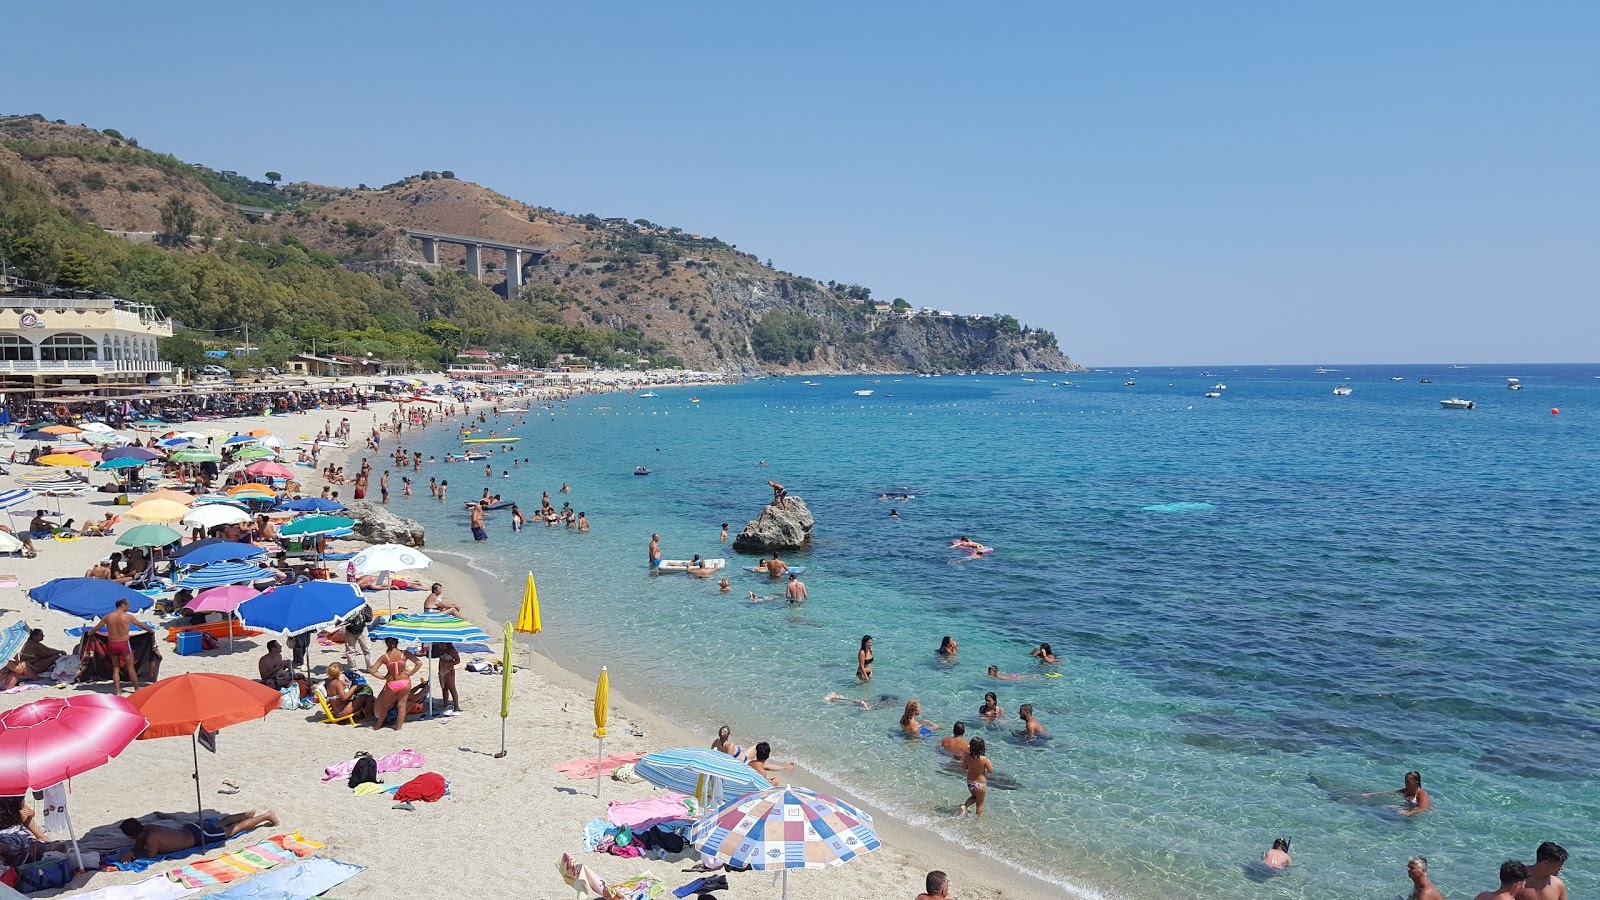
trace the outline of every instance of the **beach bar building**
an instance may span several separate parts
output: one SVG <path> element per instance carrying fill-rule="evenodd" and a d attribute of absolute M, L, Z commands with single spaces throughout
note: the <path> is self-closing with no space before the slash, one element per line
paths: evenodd
<path fill-rule="evenodd" d="M 172 365 L 158 359 L 157 339 L 173 335 L 173 323 L 150 305 L 101 294 L 58 290 L 10 278 L 0 288 L 0 381 L 13 388 L 71 385 L 143 384 L 172 373 Z"/>

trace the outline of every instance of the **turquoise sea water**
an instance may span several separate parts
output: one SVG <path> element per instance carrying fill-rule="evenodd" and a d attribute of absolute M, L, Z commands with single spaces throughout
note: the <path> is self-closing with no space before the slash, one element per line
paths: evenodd
<path fill-rule="evenodd" d="M 610 394 L 528 414 L 515 455 L 531 464 L 485 480 L 481 463 L 425 467 L 451 482 L 451 503 L 398 498 L 394 508 L 427 524 L 430 548 L 461 551 L 501 574 L 538 573 L 548 645 L 581 670 L 609 664 L 616 689 L 675 711 L 708 710 L 746 746 L 759 739 L 903 817 L 1024 867 L 1088 897 L 1374 898 L 1406 893 L 1405 859 L 1424 853 L 1449 897 L 1492 886 L 1498 864 L 1553 838 L 1574 853 L 1566 875 L 1575 897 L 1600 889 L 1594 854 L 1600 846 L 1600 609 L 1600 379 L 1600 366 L 1355 367 L 1319 374 L 1309 367 L 1144 370 L 1069 377 L 818 378 L 692 389 L 663 390 L 656 400 Z M 804 565 L 812 599 L 801 608 L 743 602 L 748 589 L 776 592 L 754 574 L 732 571 L 736 594 L 718 595 L 714 581 L 646 574 L 646 543 L 659 530 L 666 557 L 735 555 L 717 543 L 720 522 L 737 532 L 770 497 L 769 476 L 807 500 L 819 521 L 812 550 L 784 556 Z M 901 702 L 911 696 L 936 723 L 965 719 L 1017 790 L 992 790 L 983 821 L 950 817 L 965 793 L 932 742 L 896 737 Z M 487 485 L 534 511 L 542 490 L 589 513 L 591 534 L 534 525 L 513 536 L 507 512 L 491 513 L 491 542 L 470 545 L 461 504 Z M 1009 711 L 1031 701 L 1054 740 L 1026 747 L 1009 735 L 1015 718 L 992 728 L 971 726 L 986 689 Z M 1412 821 L 1358 792 L 1396 788 L 1411 768 L 1422 770 L 1436 809 Z M 1027 651 L 1042 639 L 1062 658 L 1061 678 L 994 682 L 983 671 L 1041 673 Z M 1293 837 L 1293 872 L 1267 879 L 1250 867 L 1277 835 Z M 852 677 L 858 640 L 874 635 L 877 679 L 864 687 Z M 963 532 L 999 549 L 987 560 L 956 559 L 947 544 Z M 893 700 L 873 710 L 820 702 L 827 692 Z M 942 665 L 933 653 L 946 633 L 961 642 L 958 664 Z M 414 445 L 442 456 L 454 437 L 434 432 Z M 1478 401 L 1471 412 L 1439 408 L 1452 395 Z M 903 487 L 917 499 L 895 505 L 877 494 Z M 508 616 L 516 598 L 490 598 Z"/>

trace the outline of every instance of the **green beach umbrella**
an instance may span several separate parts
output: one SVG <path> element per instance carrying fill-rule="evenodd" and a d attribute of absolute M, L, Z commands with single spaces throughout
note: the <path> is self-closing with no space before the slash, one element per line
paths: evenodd
<path fill-rule="evenodd" d="M 252 461 L 261 459 L 274 458 L 278 455 L 275 452 L 267 448 L 258 446 L 247 447 L 237 452 L 233 457 L 237 460 Z"/>
<path fill-rule="evenodd" d="M 117 537 L 115 544 L 120 546 L 133 547 L 162 547 L 173 543 L 183 538 L 181 533 L 167 526 L 159 524 L 143 524 L 130 529 Z"/>
<path fill-rule="evenodd" d="M 168 458 L 175 462 L 186 463 L 220 462 L 222 458 L 218 454 L 198 449 L 182 449 Z"/>
<path fill-rule="evenodd" d="M 312 515 L 297 519 L 278 530 L 279 535 L 287 537 L 313 536 L 352 527 L 356 520 L 342 517 L 323 515 Z"/>

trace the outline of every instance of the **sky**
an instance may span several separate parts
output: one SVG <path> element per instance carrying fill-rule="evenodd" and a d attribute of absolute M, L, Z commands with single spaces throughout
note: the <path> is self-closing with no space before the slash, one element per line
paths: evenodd
<path fill-rule="evenodd" d="M 339 185 L 382 185 L 426 169 L 446 170 L 536 206 L 648 220 L 722 238 L 788 272 L 872 287 L 874 297 L 970 313 L 1007 312 L 1056 334 L 1065 352 L 1084 365 L 1595 361 L 1600 304 L 1600 4 L 1589 2 L 1171 2 L 999 4 L 815 3 L 25 3 L 4 3 L 8 43 L 0 110 L 118 129 L 149 147 L 217 168 Z"/>

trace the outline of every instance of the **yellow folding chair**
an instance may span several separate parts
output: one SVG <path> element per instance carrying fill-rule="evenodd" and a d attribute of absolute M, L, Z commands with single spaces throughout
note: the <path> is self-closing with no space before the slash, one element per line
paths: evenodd
<path fill-rule="evenodd" d="M 347 722 L 355 725 L 355 714 L 351 713 L 344 716 L 335 716 L 332 711 L 325 692 L 321 686 L 314 687 L 314 693 L 324 713 L 325 717 L 322 724 L 337 724 Z"/>

